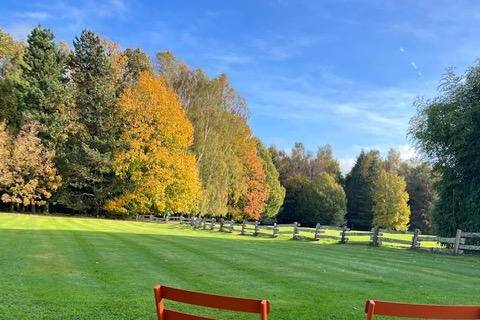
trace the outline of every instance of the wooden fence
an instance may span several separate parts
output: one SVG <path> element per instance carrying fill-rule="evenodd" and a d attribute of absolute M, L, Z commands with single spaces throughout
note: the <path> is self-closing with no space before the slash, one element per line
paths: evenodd
<path fill-rule="evenodd" d="M 236 232 L 242 235 L 259 236 L 277 238 L 281 236 L 288 236 L 295 240 L 308 240 L 312 241 L 329 240 L 343 244 L 352 243 L 359 243 L 369 244 L 376 247 L 384 245 L 390 245 L 399 246 L 416 250 L 453 254 L 457 255 L 462 254 L 466 251 L 480 251 L 480 245 L 476 244 L 480 241 L 480 233 L 468 232 L 457 230 L 456 236 L 451 238 L 429 235 L 422 235 L 418 229 L 413 232 L 397 231 L 375 227 L 368 231 L 359 231 L 351 230 L 346 227 L 341 227 L 329 226 L 317 224 L 315 228 L 301 227 L 300 223 L 286 224 L 261 225 L 259 222 L 250 222 L 245 220 L 241 223 L 237 223 L 232 220 L 202 218 L 199 217 L 187 218 L 181 216 L 171 217 L 158 217 L 151 215 L 137 216 L 137 220 L 158 223 L 177 222 L 181 224 L 189 224 L 195 229 L 199 229 L 232 233 Z M 471 245 L 471 242 L 477 242 Z"/>

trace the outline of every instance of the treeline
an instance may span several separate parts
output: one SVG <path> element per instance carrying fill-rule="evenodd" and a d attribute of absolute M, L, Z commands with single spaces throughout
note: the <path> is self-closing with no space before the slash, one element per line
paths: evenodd
<path fill-rule="evenodd" d="M 159 52 L 153 59 L 137 48 L 120 49 L 118 45 L 86 29 L 74 39 L 72 47 L 56 41 L 50 30 L 38 26 L 31 32 L 26 43 L 18 42 L 0 30 L 0 207 L 21 211 L 28 210 L 57 211 L 74 213 L 131 215 L 152 213 L 226 216 L 284 222 L 299 222 L 307 227 L 315 224 L 346 225 L 355 229 L 368 229 L 375 225 L 399 230 L 414 229 L 451 235 L 458 228 L 468 231 L 480 231 L 480 66 L 474 66 L 461 76 L 449 72 L 442 80 L 439 98 L 418 101 L 418 113 L 411 121 L 410 135 L 428 162 L 401 161 L 399 153 L 392 149 L 384 159 L 376 150 L 361 152 L 350 172 L 344 177 L 330 147 L 320 147 L 314 155 L 298 142 L 289 153 L 272 146 L 267 149 L 252 133 L 247 123 L 248 108 L 246 102 L 230 84 L 226 75 L 210 78 L 200 69 L 192 69 L 169 52 Z"/>
<path fill-rule="evenodd" d="M 116 44 L 86 29 L 74 40 L 72 50 L 64 43 L 56 43 L 52 31 L 38 26 L 29 34 L 26 44 L 17 42 L 5 32 L 0 32 L 0 187 L 2 205 L 15 210 L 55 210 L 74 213 L 131 215 L 153 213 L 178 213 L 238 216 L 258 219 L 261 215 L 274 218 L 283 202 L 284 191 L 269 153 L 257 138 L 253 136 L 247 122 L 247 105 L 230 84 L 225 74 L 212 79 L 199 69 L 193 70 L 166 51 L 158 53 L 154 62 L 140 49 L 121 50 Z"/>
<path fill-rule="evenodd" d="M 286 189 L 285 202 L 277 218 L 279 222 L 288 223 L 296 221 L 307 226 L 313 226 L 317 223 L 340 226 L 345 224 L 354 229 L 369 229 L 374 225 L 398 230 L 417 229 L 427 232 L 432 230 L 431 208 L 436 197 L 431 167 L 427 164 L 416 160 L 402 161 L 399 152 L 391 149 L 385 159 L 381 157 L 380 152 L 375 150 L 360 153 L 353 167 L 344 179 L 341 174 L 339 162 L 334 158 L 330 145 L 320 147 L 315 154 L 306 150 L 302 143 L 296 143 L 289 153 L 270 147 L 273 160 L 279 171 L 281 181 Z"/>

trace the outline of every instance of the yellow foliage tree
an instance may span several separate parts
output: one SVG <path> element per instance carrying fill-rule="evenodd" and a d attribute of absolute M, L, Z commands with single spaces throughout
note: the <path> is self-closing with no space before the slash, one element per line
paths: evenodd
<path fill-rule="evenodd" d="M 118 107 L 124 121 L 124 127 L 121 136 L 124 146 L 114 151 L 114 168 L 118 176 L 125 186 L 123 193 L 106 204 L 106 209 L 111 212 L 126 214 L 144 214 L 152 212 L 180 212 L 191 211 L 196 205 L 201 189 L 197 170 L 195 156 L 188 150 L 193 141 L 193 128 L 186 115 L 175 93 L 168 88 L 164 80 L 147 72 L 141 74 L 137 82 L 123 91 L 118 100 Z"/>
<path fill-rule="evenodd" d="M 405 230 L 407 229 L 410 216 L 410 209 L 408 205 L 409 194 L 406 191 L 406 183 L 404 178 L 394 173 L 386 172 L 388 171 L 382 169 L 375 184 L 375 189 L 373 195 L 373 211 L 374 217 L 373 222 L 376 226 L 398 230 Z"/>
<path fill-rule="evenodd" d="M 43 206 L 47 205 L 49 200 L 54 192 L 59 188 L 61 182 L 61 178 L 58 174 L 53 162 L 55 154 L 54 151 L 45 147 L 38 136 L 39 130 L 39 123 L 33 122 L 25 125 L 19 133 L 14 139 L 9 138 L 4 124 L 0 125 L 0 154 L 9 155 L 5 158 L 7 166 L 0 167 L 0 181 L 3 186 L 1 198 L 3 202 L 22 207 L 31 206 L 33 212 L 36 206 Z"/>

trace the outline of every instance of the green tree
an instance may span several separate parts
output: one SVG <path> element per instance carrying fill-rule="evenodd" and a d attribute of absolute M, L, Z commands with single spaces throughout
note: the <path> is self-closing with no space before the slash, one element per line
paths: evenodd
<path fill-rule="evenodd" d="M 66 141 L 67 136 L 66 132 L 67 122 L 66 102 L 67 102 L 65 79 L 66 57 L 54 42 L 54 35 L 50 30 L 40 27 L 36 27 L 30 34 L 27 41 L 27 45 L 23 59 L 21 78 L 24 85 L 22 89 L 22 107 L 26 121 L 37 121 L 40 125 L 40 130 L 39 134 L 43 143 L 56 150 Z"/>
<path fill-rule="evenodd" d="M 440 176 L 437 188 L 439 199 L 434 208 L 433 216 L 434 222 L 440 234 L 445 235 L 454 235 L 457 228 L 468 231 L 478 231 L 480 227 L 480 203 L 477 198 L 480 192 L 480 65 L 476 64 L 463 75 L 459 76 L 450 71 L 441 81 L 439 96 L 431 100 L 421 100 L 417 101 L 418 113 L 411 121 L 410 135 L 415 139 L 416 146 L 431 163 L 436 174 Z"/>
<path fill-rule="evenodd" d="M 382 160 L 378 151 L 374 150 L 366 152 L 362 151 L 358 157 L 354 166 L 346 178 L 346 185 L 345 189 L 347 198 L 347 218 L 349 228 L 364 229 L 369 229 L 372 227 L 373 215 L 373 194 L 376 181 L 382 167 Z"/>
<path fill-rule="evenodd" d="M 410 230 L 420 229 L 423 233 L 432 231 L 432 208 L 437 197 L 434 187 L 434 181 L 437 180 L 432 171 L 431 166 L 423 162 L 418 163 L 412 161 L 408 162 L 402 163 L 400 170 L 400 174 L 405 177 L 407 185 L 407 191 L 409 195 L 409 199 L 408 204 L 411 210 L 411 213 L 409 226 Z"/>
<path fill-rule="evenodd" d="M 311 183 L 306 177 L 299 175 L 286 178 L 282 185 L 286 188 L 286 193 L 283 206 L 277 217 L 277 221 L 280 223 L 288 223 L 299 222 L 301 218 L 297 209 L 298 207 L 299 198 L 301 193 L 305 194 L 308 193 L 303 191 L 309 187 Z"/>
<path fill-rule="evenodd" d="M 335 179 L 335 178 L 324 172 L 312 181 L 302 176 L 289 177 L 285 182 L 286 194 L 284 204 L 278 216 L 279 223 L 289 223 L 298 222 L 304 226 L 314 226 L 318 223 L 326 225 L 333 225 L 340 226 L 345 222 L 346 204 L 346 198 L 345 193 L 342 187 Z"/>
<path fill-rule="evenodd" d="M 70 67 L 75 88 L 75 103 L 79 128 L 75 135 L 71 136 L 67 144 L 65 160 L 61 167 L 65 182 L 58 200 L 63 206 L 79 211 L 89 211 L 97 214 L 101 213 L 107 199 L 111 198 L 115 191 L 112 151 L 118 142 L 120 131 L 116 105 L 116 84 L 112 65 L 98 35 L 90 31 L 84 30 L 81 35 L 74 40 L 74 52 L 71 58 L 71 63 Z"/>
<path fill-rule="evenodd" d="M 5 121 L 8 127 L 17 133 L 22 125 L 23 117 L 23 112 L 19 99 L 21 92 L 21 81 L 20 77 L 23 52 L 23 45 L 17 42 L 8 34 L 0 29 L 0 121 Z"/>
<path fill-rule="evenodd" d="M 269 152 L 263 145 L 259 139 L 257 139 L 257 147 L 259 154 L 263 161 L 263 166 L 266 176 L 266 182 L 268 186 L 269 196 L 266 202 L 265 210 L 264 215 L 269 218 L 273 218 L 277 215 L 280 208 L 283 203 L 285 196 L 285 189 L 280 183 L 279 178 L 279 174 L 273 162 Z"/>
<path fill-rule="evenodd" d="M 410 214 L 410 209 L 407 203 L 409 198 L 409 196 L 406 190 L 406 181 L 400 176 L 382 169 L 380 172 L 375 184 L 375 188 L 373 194 L 373 222 L 376 226 L 398 230 L 407 230 Z"/>

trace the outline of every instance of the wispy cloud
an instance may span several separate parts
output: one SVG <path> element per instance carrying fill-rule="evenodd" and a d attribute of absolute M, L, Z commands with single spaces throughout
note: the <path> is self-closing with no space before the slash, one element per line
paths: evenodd
<path fill-rule="evenodd" d="M 40 20 L 44 20 L 48 19 L 52 17 L 52 15 L 47 12 L 43 11 L 29 11 L 25 12 L 19 13 L 17 15 L 19 18 L 26 19 Z"/>
<path fill-rule="evenodd" d="M 23 23 L 15 23 L 8 25 L 3 26 L 3 27 L 11 36 L 17 40 L 22 41 L 26 40 L 28 35 L 35 26 L 35 24 L 26 23 L 22 22 Z"/>

